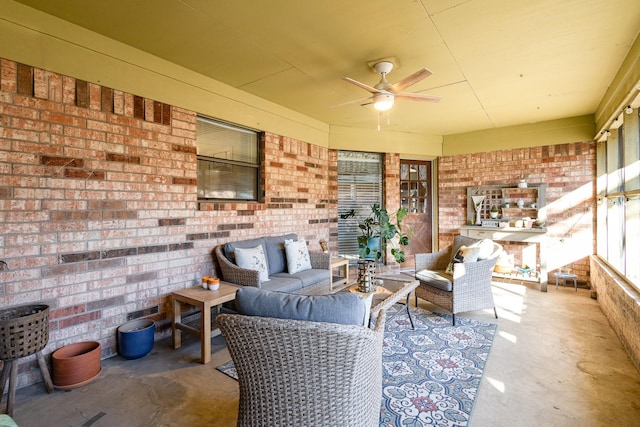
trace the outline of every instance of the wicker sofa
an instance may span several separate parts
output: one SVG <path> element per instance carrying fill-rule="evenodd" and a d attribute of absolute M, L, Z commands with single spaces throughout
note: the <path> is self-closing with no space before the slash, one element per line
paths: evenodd
<path fill-rule="evenodd" d="M 276 291 L 300 294 L 328 293 L 330 280 L 330 255 L 326 253 L 309 251 L 309 257 L 311 268 L 291 274 L 287 268 L 287 257 L 285 249 L 285 240 L 297 241 L 299 237 L 295 234 L 286 234 L 286 235 L 262 237 L 232 242 L 217 246 L 214 250 L 216 260 L 223 280 L 237 285 L 250 286 Z M 237 248 L 254 248 L 261 245 L 267 260 L 268 280 L 260 280 L 260 271 L 239 267 L 236 262 L 235 252 Z"/>
<path fill-rule="evenodd" d="M 453 244 L 444 249 L 434 253 L 415 254 L 415 277 L 421 282 L 415 292 L 416 298 L 420 298 L 446 309 L 452 313 L 454 326 L 456 323 L 456 313 L 493 308 L 496 319 L 498 317 L 491 288 L 492 274 L 498 257 L 502 251 L 502 246 L 487 239 L 479 240 L 459 235 L 454 238 Z M 462 246 L 468 247 L 474 245 L 484 245 L 483 254 L 475 261 L 453 262 L 454 258 Z"/>

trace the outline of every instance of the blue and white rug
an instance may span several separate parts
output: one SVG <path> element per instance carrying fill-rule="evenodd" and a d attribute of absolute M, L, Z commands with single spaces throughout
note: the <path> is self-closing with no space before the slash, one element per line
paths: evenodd
<path fill-rule="evenodd" d="M 412 330 L 408 319 L 403 312 L 387 319 L 383 350 L 383 385 L 380 426 L 387 427 L 424 427 L 428 426 L 449 427 L 463 427 L 468 425 L 497 326 L 458 316 L 456 327 L 452 326 L 451 316 L 431 312 L 421 309 L 411 309 L 416 330 Z M 231 361 L 216 368 L 231 377 L 237 379 L 237 374 Z"/>
<path fill-rule="evenodd" d="M 406 316 L 399 315 L 388 320 L 383 347 L 383 393 L 380 426 L 422 427 L 427 426 L 439 426 L 462 427 L 468 424 L 497 326 L 458 316 L 456 327 L 452 326 L 451 316 L 439 314 L 419 309 L 412 311 L 415 327 L 413 331 Z"/>

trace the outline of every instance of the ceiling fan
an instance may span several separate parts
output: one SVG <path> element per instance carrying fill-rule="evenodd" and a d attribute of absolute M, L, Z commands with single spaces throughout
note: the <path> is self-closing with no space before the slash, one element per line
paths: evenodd
<path fill-rule="evenodd" d="M 424 79 L 432 74 L 428 69 L 424 68 L 408 76 L 394 84 L 389 83 L 386 79 L 386 75 L 393 69 L 393 63 L 389 61 L 380 61 L 373 66 L 374 70 L 381 76 L 381 80 L 373 87 L 355 80 L 348 77 L 343 77 L 344 80 L 366 90 L 372 94 L 372 96 L 362 99 L 347 102 L 341 105 L 357 102 L 362 102 L 371 99 L 375 109 L 379 111 L 387 111 L 392 107 L 396 99 L 403 100 L 407 100 L 433 102 L 438 102 L 441 98 L 437 96 L 415 93 L 401 92 L 406 88 Z M 362 104 L 367 105 L 368 103 Z"/>

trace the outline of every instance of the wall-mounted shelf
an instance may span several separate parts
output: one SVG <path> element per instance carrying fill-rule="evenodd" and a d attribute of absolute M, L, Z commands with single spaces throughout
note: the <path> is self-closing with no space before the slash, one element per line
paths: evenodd
<path fill-rule="evenodd" d="M 491 186 L 485 186 L 467 187 L 467 225 L 475 224 L 476 214 L 475 208 L 472 200 L 472 196 L 484 196 L 484 200 L 481 207 L 480 218 L 488 220 L 492 219 L 490 214 L 491 208 L 495 206 L 499 210 L 498 219 L 509 221 L 510 226 L 516 225 L 513 222 L 527 217 L 533 219 L 540 218 L 540 210 L 545 207 L 546 199 L 546 186 L 542 184 L 529 185 L 525 188 L 513 187 Z M 522 206 L 517 205 L 519 201 L 522 201 Z"/>

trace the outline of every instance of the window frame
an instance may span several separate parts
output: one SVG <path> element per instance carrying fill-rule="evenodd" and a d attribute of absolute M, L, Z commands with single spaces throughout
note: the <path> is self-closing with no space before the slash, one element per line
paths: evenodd
<path fill-rule="evenodd" d="M 197 121 L 203 121 L 213 125 L 233 131 L 255 134 L 256 146 L 256 163 L 249 162 L 199 154 L 198 145 L 198 137 L 196 129 L 196 155 L 198 179 L 197 186 L 197 198 L 199 202 L 261 202 L 264 198 L 261 190 L 262 186 L 264 169 L 263 165 L 264 161 L 263 157 L 264 143 L 264 131 L 259 130 L 243 126 L 198 114 L 196 118 Z M 234 167 L 239 167 L 255 171 L 255 182 L 252 184 L 255 189 L 255 198 L 209 197 L 204 197 L 200 195 L 201 189 L 200 175 L 202 171 L 200 166 L 202 162 L 213 162 Z M 237 195 L 239 186 L 235 186 L 231 188 Z"/>
<path fill-rule="evenodd" d="M 638 207 L 640 195 L 640 178 L 638 174 L 640 159 L 640 122 L 638 109 L 634 108 L 632 113 L 637 116 L 621 115 L 622 122 L 619 127 L 610 129 L 607 137 L 597 148 L 597 182 L 596 253 L 614 270 L 621 274 L 630 285 L 640 290 L 640 269 L 637 264 L 637 257 L 640 252 L 640 247 L 636 236 L 640 225 L 640 216 Z M 633 119 L 624 121 L 625 116 Z"/>
<path fill-rule="evenodd" d="M 374 204 L 384 205 L 384 157 L 383 153 L 345 150 L 338 150 L 337 169 L 338 169 L 337 184 L 338 212 L 338 249 L 339 255 L 346 257 L 353 263 L 358 259 L 359 254 L 357 238 L 361 233 L 358 223 L 368 217 L 371 211 L 370 206 Z M 348 219 L 343 219 L 339 216 L 352 209 L 357 212 L 356 217 Z M 342 168 L 354 166 L 358 170 L 348 171 Z"/>

